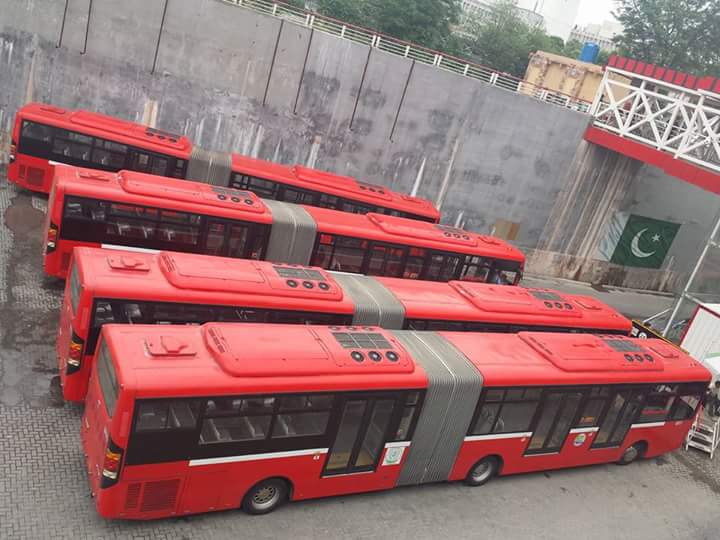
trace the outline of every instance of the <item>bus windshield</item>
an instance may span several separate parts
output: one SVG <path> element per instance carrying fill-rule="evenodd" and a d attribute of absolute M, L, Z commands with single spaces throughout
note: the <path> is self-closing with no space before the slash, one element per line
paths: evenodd
<path fill-rule="evenodd" d="M 98 366 L 97 371 L 99 384 L 108 417 L 112 418 L 118 398 L 119 389 L 115 371 L 107 344 L 103 341 L 98 356 Z"/>
<path fill-rule="evenodd" d="M 78 271 L 78 267 L 75 263 L 73 265 L 70 277 L 70 300 L 72 308 L 73 313 L 75 314 L 78 312 L 78 308 L 81 294 L 82 291 Z"/>

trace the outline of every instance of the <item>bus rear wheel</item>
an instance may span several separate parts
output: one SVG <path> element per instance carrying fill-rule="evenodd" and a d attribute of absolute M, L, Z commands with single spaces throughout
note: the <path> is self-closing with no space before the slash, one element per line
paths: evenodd
<path fill-rule="evenodd" d="M 283 480 L 277 479 L 268 479 L 257 484 L 247 492 L 243 500 L 242 505 L 243 510 L 250 514 L 256 515 L 270 513 L 286 502 L 288 494 L 288 489 L 287 485 Z"/>
<path fill-rule="evenodd" d="M 465 484 L 472 486 L 480 486 L 485 484 L 497 474 L 499 470 L 499 460 L 495 457 L 491 456 L 482 459 L 473 466 L 468 473 L 465 479 Z"/>
<path fill-rule="evenodd" d="M 620 465 L 628 465 L 636 460 L 641 457 L 643 453 L 645 448 L 643 443 L 637 443 L 625 449 L 618 463 Z"/>

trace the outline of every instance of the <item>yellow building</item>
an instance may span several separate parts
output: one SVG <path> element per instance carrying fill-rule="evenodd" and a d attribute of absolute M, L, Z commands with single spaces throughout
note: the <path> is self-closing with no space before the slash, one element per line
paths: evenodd
<path fill-rule="evenodd" d="M 603 77 L 604 70 L 602 66 L 542 51 L 532 54 L 525 75 L 525 82 L 532 84 L 524 85 L 524 92 L 531 95 L 545 90 L 585 101 L 592 102 Z"/>

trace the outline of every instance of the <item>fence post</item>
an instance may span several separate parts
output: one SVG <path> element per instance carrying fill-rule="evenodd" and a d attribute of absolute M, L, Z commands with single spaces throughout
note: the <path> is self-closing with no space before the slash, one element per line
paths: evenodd
<path fill-rule="evenodd" d="M 310 20 L 311 16 L 308 12 L 306 15 L 305 25 L 308 26 L 310 25 Z"/>
<path fill-rule="evenodd" d="M 347 26 L 345 25 L 343 25 L 341 29 L 340 37 L 343 38 L 345 37 L 345 34 Z"/>
<path fill-rule="evenodd" d="M 463 75 L 466 77 L 469 69 L 469 64 L 466 64 L 463 70 Z"/>
<path fill-rule="evenodd" d="M 272 12 L 272 13 L 274 17 L 277 13 L 278 8 L 278 4 L 274 2 Z"/>
<path fill-rule="evenodd" d="M 490 77 L 489 85 L 495 86 L 497 82 L 499 74 L 497 72 L 493 72 Z"/>
<path fill-rule="evenodd" d="M 378 35 L 377 38 L 375 45 L 376 48 L 379 48 L 381 39 L 381 36 Z"/>
<path fill-rule="evenodd" d="M 410 46 L 408 45 L 406 45 L 404 56 L 406 59 L 409 55 L 410 49 Z"/>

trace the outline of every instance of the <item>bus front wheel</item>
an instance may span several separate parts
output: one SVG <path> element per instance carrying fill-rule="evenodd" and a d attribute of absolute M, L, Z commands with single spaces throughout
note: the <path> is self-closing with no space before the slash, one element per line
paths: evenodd
<path fill-rule="evenodd" d="M 633 445 L 628 447 L 623 453 L 618 463 L 620 465 L 628 465 L 636 460 L 642 456 L 645 450 L 645 446 L 644 443 L 637 443 Z"/>
<path fill-rule="evenodd" d="M 465 479 L 465 484 L 472 486 L 480 486 L 485 484 L 497 474 L 499 470 L 500 463 L 497 457 L 489 456 L 476 463 L 469 471 Z"/>
<path fill-rule="evenodd" d="M 286 502 L 288 495 L 288 486 L 283 480 L 277 479 L 268 479 L 257 484 L 247 492 L 243 500 L 242 507 L 247 513 L 257 515 L 271 512 Z"/>

